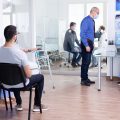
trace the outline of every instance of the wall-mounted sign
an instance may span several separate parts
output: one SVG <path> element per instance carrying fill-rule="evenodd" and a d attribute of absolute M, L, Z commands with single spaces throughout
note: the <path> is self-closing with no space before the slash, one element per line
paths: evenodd
<path fill-rule="evenodd" d="M 118 46 L 120 46 L 120 15 L 116 15 L 115 20 L 115 44 Z"/>

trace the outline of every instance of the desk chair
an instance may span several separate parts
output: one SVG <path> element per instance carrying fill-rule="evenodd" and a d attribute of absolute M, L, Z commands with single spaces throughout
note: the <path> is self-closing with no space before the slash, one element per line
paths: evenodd
<path fill-rule="evenodd" d="M 18 90 L 23 91 L 28 91 L 30 92 L 29 99 L 29 107 L 28 116 L 28 120 L 30 120 L 31 116 L 31 108 L 32 92 L 32 87 L 33 87 L 35 86 L 27 87 L 25 83 L 26 82 L 26 78 L 24 73 L 23 68 L 16 64 L 4 63 L 0 63 L 0 88 L 4 90 L 3 91 L 5 102 L 6 109 L 8 112 L 8 108 L 6 98 L 5 90 L 7 90 L 9 94 L 9 97 L 11 112 L 13 108 L 12 109 L 12 105 L 10 91 Z M 12 86 L 15 85 L 20 84 L 18 83 L 22 83 L 23 85 L 23 87 L 21 87 L 13 88 Z M 40 113 L 42 113 L 41 104 L 41 100 L 40 103 Z M 9 87 L 9 88 L 3 85 L 3 84 L 11 86 L 11 87 Z"/>
<path fill-rule="evenodd" d="M 63 62 L 58 66 L 60 67 L 65 66 L 69 68 L 71 65 L 71 53 L 66 51 L 64 52 L 63 52 L 60 54 L 61 58 L 65 61 Z M 66 57 L 67 56 L 69 57 Z"/>

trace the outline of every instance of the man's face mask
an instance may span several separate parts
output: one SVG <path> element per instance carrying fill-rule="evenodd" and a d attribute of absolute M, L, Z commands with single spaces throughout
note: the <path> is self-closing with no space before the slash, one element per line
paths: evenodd
<path fill-rule="evenodd" d="M 76 26 L 75 24 L 72 28 L 73 31 L 76 31 Z"/>
<path fill-rule="evenodd" d="M 97 15 L 93 17 L 95 18 L 93 19 L 97 19 L 99 16 L 99 15 Z"/>
<path fill-rule="evenodd" d="M 96 12 L 96 16 L 94 16 L 94 19 L 97 19 L 99 16 L 99 12 Z"/>
<path fill-rule="evenodd" d="M 101 33 L 104 33 L 104 30 L 101 30 Z"/>

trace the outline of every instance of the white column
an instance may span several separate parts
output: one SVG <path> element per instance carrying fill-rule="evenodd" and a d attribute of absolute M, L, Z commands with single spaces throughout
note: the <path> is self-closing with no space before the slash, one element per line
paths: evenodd
<path fill-rule="evenodd" d="M 30 19 L 30 27 L 31 39 L 32 41 L 31 40 L 31 44 L 32 42 L 31 47 L 36 47 L 36 14 L 35 7 L 36 9 L 35 4 L 35 0 L 30 0 L 30 9 L 29 7 L 30 12 L 29 10 L 30 16 L 29 15 Z"/>
<path fill-rule="evenodd" d="M 29 25 L 30 33 L 29 32 L 31 43 L 30 41 L 31 45 L 31 46 L 29 47 L 34 48 L 36 47 L 36 14 L 35 7 L 36 9 L 35 4 L 36 6 L 35 1 L 36 0 L 30 0 L 29 5 L 29 21 L 30 21 Z M 32 56 L 31 54 L 29 58 L 33 61 L 35 61 L 35 56 L 33 52 Z"/>
<path fill-rule="evenodd" d="M 0 46 L 4 44 L 4 40 L 3 31 L 3 27 L 2 23 L 3 19 L 3 2 L 2 1 L 4 0 L 0 0 Z"/>
<path fill-rule="evenodd" d="M 108 40 L 115 40 L 115 0 L 110 0 L 107 4 L 107 32 Z M 107 76 L 110 76 L 110 69 L 111 65 L 110 58 L 108 58 L 107 61 Z M 116 63 L 113 62 L 113 76 L 117 76 L 114 74 L 114 72 L 116 69 L 117 68 Z M 118 63 L 120 61 L 116 61 L 118 65 Z M 112 23 L 111 21 L 112 19 Z"/>

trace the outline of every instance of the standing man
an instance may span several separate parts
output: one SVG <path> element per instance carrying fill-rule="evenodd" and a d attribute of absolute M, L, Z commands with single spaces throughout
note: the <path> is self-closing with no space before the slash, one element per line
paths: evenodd
<path fill-rule="evenodd" d="M 95 29 L 95 23 L 94 19 L 98 19 L 97 18 L 99 14 L 99 9 L 97 7 L 93 7 L 90 11 L 90 15 L 89 15 L 82 20 L 80 28 L 81 33 L 80 34 L 81 40 L 82 58 L 81 73 L 81 85 L 90 86 L 91 84 L 95 84 L 95 82 L 90 80 L 88 77 L 88 71 L 91 60 L 91 57 L 94 46 Z"/>
<path fill-rule="evenodd" d="M 80 44 L 77 38 L 76 32 L 75 31 L 76 27 L 76 23 L 75 22 L 71 22 L 70 24 L 70 28 L 67 30 L 65 35 L 63 47 L 65 51 L 67 51 L 73 54 L 73 57 L 71 65 L 74 67 L 80 66 L 79 62 L 81 57 L 80 50 Z"/>

